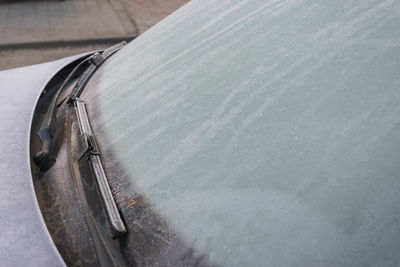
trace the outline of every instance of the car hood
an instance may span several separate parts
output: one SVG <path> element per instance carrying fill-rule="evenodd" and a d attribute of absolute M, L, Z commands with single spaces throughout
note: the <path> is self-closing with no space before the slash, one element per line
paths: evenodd
<path fill-rule="evenodd" d="M 22 266 L 26 265 L 33 266 L 61 266 L 65 265 L 54 244 L 47 229 L 39 208 L 35 194 L 31 173 L 31 166 L 29 154 L 29 147 L 32 117 L 41 92 L 49 80 L 66 65 L 87 54 L 81 54 L 52 62 L 4 71 L 0 71 L 0 137 L 0 164 L 1 168 L 0 179 L 0 262 L 6 266 Z"/>

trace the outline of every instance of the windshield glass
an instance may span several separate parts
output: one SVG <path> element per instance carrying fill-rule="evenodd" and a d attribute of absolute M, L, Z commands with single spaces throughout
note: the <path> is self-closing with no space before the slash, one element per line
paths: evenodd
<path fill-rule="evenodd" d="M 104 64 L 91 85 L 95 89 L 93 102 L 98 110 L 98 120 L 117 159 L 135 187 L 151 205 L 194 250 L 206 254 L 210 263 L 225 266 L 390 266 L 400 263 L 400 231 L 400 133 L 400 2 L 395 0 L 279 1 L 272 0 L 228 1 L 194 0 L 128 45 Z"/>

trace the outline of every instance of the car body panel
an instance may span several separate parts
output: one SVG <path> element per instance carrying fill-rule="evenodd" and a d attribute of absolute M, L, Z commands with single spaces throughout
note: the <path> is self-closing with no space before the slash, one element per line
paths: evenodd
<path fill-rule="evenodd" d="M 31 161 L 29 155 L 31 124 L 36 104 L 43 89 L 52 77 L 66 65 L 86 54 L 82 54 L 47 63 L 3 71 L 0 72 L 0 81 L 1 85 L 0 96 L 0 119 L 1 123 L 0 130 L 0 164 L 1 168 L 0 181 L 0 265 L 9 266 L 65 266 L 64 262 L 57 250 L 49 234 L 38 205 L 33 185 L 31 171 Z"/>

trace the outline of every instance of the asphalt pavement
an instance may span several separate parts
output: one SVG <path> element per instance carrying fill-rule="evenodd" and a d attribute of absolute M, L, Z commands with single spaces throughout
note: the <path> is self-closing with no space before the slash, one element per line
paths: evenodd
<path fill-rule="evenodd" d="M 0 4 L 0 48 L 14 48 L 19 47 L 23 48 L 34 47 L 76 44 L 84 44 L 100 42 L 107 40 L 131 39 L 137 36 L 138 32 L 129 17 L 120 5 L 119 0 L 66 0 L 64 1 L 54 0 L 52 1 L 19 1 L 4 3 Z"/>
<path fill-rule="evenodd" d="M 63 0 L 0 0 L 0 70 L 40 63 L 88 51 L 105 48 L 123 40 L 129 41 L 135 38 L 170 13 L 189 0 Z"/>

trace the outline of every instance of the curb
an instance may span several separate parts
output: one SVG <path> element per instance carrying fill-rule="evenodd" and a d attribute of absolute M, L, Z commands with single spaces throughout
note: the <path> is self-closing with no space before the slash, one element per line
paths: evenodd
<path fill-rule="evenodd" d="M 53 48 L 69 46 L 95 45 L 100 44 L 109 44 L 118 43 L 124 41 L 130 42 L 131 41 L 138 37 L 138 33 L 134 35 L 116 37 L 102 38 L 83 39 L 71 40 L 56 40 L 52 41 L 34 42 L 14 43 L 10 43 L 0 44 L 0 50 L 24 49 L 41 48 Z"/>

